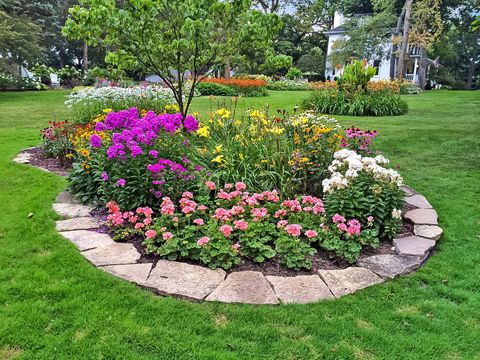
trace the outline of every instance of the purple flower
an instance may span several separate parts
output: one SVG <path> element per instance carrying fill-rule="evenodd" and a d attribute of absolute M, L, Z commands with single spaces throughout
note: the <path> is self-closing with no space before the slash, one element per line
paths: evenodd
<path fill-rule="evenodd" d="M 93 148 L 100 148 L 102 145 L 102 139 L 96 134 L 92 134 L 90 137 L 90 143 Z"/>
<path fill-rule="evenodd" d="M 117 181 L 117 186 L 120 187 L 124 187 L 126 183 L 126 180 L 122 178 Z"/>
<path fill-rule="evenodd" d="M 159 157 L 158 156 L 158 152 L 155 150 L 151 150 L 149 153 L 149 155 L 155 158 Z"/>
<path fill-rule="evenodd" d="M 109 177 L 107 173 L 105 171 L 101 173 L 101 176 L 104 181 L 108 181 Z"/>
<path fill-rule="evenodd" d="M 188 132 L 192 132 L 198 130 L 199 126 L 199 122 L 197 121 L 193 115 L 187 115 L 184 121 L 184 126 L 187 131 Z"/>

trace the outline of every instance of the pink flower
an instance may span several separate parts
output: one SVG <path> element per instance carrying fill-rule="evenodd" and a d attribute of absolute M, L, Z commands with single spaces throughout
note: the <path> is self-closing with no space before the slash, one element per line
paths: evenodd
<path fill-rule="evenodd" d="M 373 216 L 369 216 L 368 215 L 367 220 L 369 223 L 373 223 L 374 221 L 374 217 Z"/>
<path fill-rule="evenodd" d="M 233 230 L 233 228 L 229 225 L 222 225 L 219 229 L 219 231 L 223 233 L 225 237 L 229 237 L 231 234 Z"/>
<path fill-rule="evenodd" d="M 275 212 L 275 218 L 277 218 L 282 217 L 287 215 L 287 213 L 285 209 L 281 209 Z"/>
<path fill-rule="evenodd" d="M 231 217 L 231 213 L 230 211 L 223 208 L 219 208 L 215 210 L 215 215 L 211 216 L 214 218 L 218 219 L 222 221 L 229 221 Z"/>
<path fill-rule="evenodd" d="M 225 184 L 224 188 L 228 190 L 232 189 L 233 188 L 233 184 L 228 183 L 226 184 Z"/>
<path fill-rule="evenodd" d="M 361 225 L 359 221 L 355 219 L 353 219 L 347 222 L 348 226 L 347 233 L 350 235 L 359 235 L 361 231 Z"/>
<path fill-rule="evenodd" d="M 205 184 L 209 190 L 213 190 L 212 191 L 216 189 L 216 187 L 215 183 L 211 181 L 207 181 L 206 183 L 205 181 Z"/>
<path fill-rule="evenodd" d="M 203 219 L 198 218 L 194 220 L 193 223 L 199 226 L 204 225 L 204 223 Z"/>
<path fill-rule="evenodd" d="M 310 239 L 315 237 L 319 234 L 314 230 L 307 230 L 305 233 L 306 237 Z"/>
<path fill-rule="evenodd" d="M 189 199 L 192 199 L 193 198 L 193 194 L 191 192 L 185 191 L 187 192 L 183 192 L 182 197 Z"/>
<path fill-rule="evenodd" d="M 173 238 L 173 234 L 170 232 L 166 232 L 164 233 L 163 234 L 163 240 L 167 241 L 168 240 L 172 238 Z"/>
<path fill-rule="evenodd" d="M 151 224 L 152 220 L 151 217 L 148 217 L 144 219 L 143 222 L 144 225 L 148 225 Z"/>
<path fill-rule="evenodd" d="M 241 214 L 245 212 L 245 210 L 242 206 L 236 205 L 235 207 L 234 205 L 230 211 L 233 215 L 236 215 Z"/>
<path fill-rule="evenodd" d="M 235 185 L 236 190 L 241 191 L 245 190 L 247 186 L 242 182 L 237 182 Z"/>
<path fill-rule="evenodd" d="M 145 233 L 145 235 L 146 239 L 150 239 L 156 236 L 157 235 L 156 231 L 152 230 L 147 230 Z"/>
<path fill-rule="evenodd" d="M 241 249 L 241 245 L 238 243 L 236 243 L 232 245 L 232 249 L 236 252 L 237 252 Z"/>
<path fill-rule="evenodd" d="M 165 215 L 173 215 L 175 210 L 174 205 L 166 205 L 161 207 L 161 213 Z"/>
<path fill-rule="evenodd" d="M 347 230 L 347 226 L 346 224 L 342 222 L 343 223 L 338 223 L 337 226 L 340 230 L 345 231 Z"/>
<path fill-rule="evenodd" d="M 280 227 L 285 227 L 288 223 L 288 221 L 286 220 L 281 220 L 277 222 L 277 227 L 282 228 Z"/>
<path fill-rule="evenodd" d="M 346 221 L 346 219 L 342 216 L 338 214 L 335 214 L 332 218 L 333 222 L 335 223 L 342 222 L 342 223 Z"/>
<path fill-rule="evenodd" d="M 268 210 L 266 208 L 262 207 L 263 208 L 255 208 L 251 210 L 251 213 L 254 217 L 254 221 L 258 221 L 262 218 L 263 218 L 268 214 Z"/>
<path fill-rule="evenodd" d="M 132 223 L 132 224 L 137 222 L 138 216 L 131 216 L 129 219 L 130 223 Z"/>
<path fill-rule="evenodd" d="M 210 238 L 205 236 L 203 237 L 201 237 L 197 242 L 197 243 L 199 246 L 203 246 L 207 244 L 210 240 Z"/>
<path fill-rule="evenodd" d="M 323 208 L 323 203 L 321 202 L 317 203 L 313 206 L 313 213 L 315 214 L 324 213 L 325 211 L 324 206 Z"/>
<path fill-rule="evenodd" d="M 203 205 L 200 205 L 198 208 L 199 211 L 206 211 L 208 209 L 207 206 Z"/>
<path fill-rule="evenodd" d="M 183 208 L 182 211 L 182 212 L 186 214 L 190 214 L 194 212 L 195 212 L 195 208 L 190 206 L 187 206 Z"/>
<path fill-rule="evenodd" d="M 177 217 L 173 217 L 172 220 L 174 223 L 178 223 L 179 222 L 179 218 Z"/>
<path fill-rule="evenodd" d="M 289 235 L 297 237 L 301 235 L 301 232 L 302 226 L 298 224 L 289 224 L 285 226 L 285 229 L 286 231 Z"/>
<path fill-rule="evenodd" d="M 143 223 L 136 223 L 134 227 L 135 229 L 144 228 L 145 226 L 145 224 Z"/>
<path fill-rule="evenodd" d="M 245 230 L 247 230 L 248 226 L 248 222 L 247 222 L 243 220 L 235 220 L 234 223 L 236 229 Z"/>
<path fill-rule="evenodd" d="M 292 212 L 298 212 L 302 211 L 301 205 L 300 205 L 299 201 L 295 200 L 285 200 L 282 204 L 282 206 L 287 208 Z"/>

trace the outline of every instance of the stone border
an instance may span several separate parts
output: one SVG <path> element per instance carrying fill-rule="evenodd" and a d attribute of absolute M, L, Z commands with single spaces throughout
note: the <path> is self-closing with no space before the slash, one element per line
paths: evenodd
<path fill-rule="evenodd" d="M 397 254 L 373 255 L 360 259 L 355 266 L 339 270 L 319 270 L 317 274 L 288 277 L 274 276 L 265 276 L 259 271 L 244 271 L 227 273 L 221 269 L 214 270 L 201 266 L 176 261 L 160 260 L 156 263 L 138 263 L 141 256 L 132 243 L 115 243 L 108 234 L 98 232 L 101 223 L 90 215 L 92 208 L 78 203 L 67 190 L 57 196 L 53 208 L 63 219 L 56 222 L 56 230 L 75 245 L 83 256 L 95 266 L 118 277 L 153 291 L 158 294 L 198 301 L 214 301 L 228 303 L 264 304 L 295 303 L 310 303 L 322 300 L 339 298 L 365 288 L 413 271 L 421 266 L 428 258 L 443 233 L 438 224 L 437 214 L 425 197 L 406 186 L 402 186 L 409 210 L 402 215 L 413 224 L 415 233 L 411 236 L 397 237 L 392 241 Z M 24 164 L 29 164 L 29 157 L 21 152 L 13 161 Z"/>

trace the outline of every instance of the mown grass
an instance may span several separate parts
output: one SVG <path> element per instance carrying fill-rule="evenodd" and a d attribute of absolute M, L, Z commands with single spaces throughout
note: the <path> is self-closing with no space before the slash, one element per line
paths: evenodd
<path fill-rule="evenodd" d="M 94 268 L 83 258 L 72 244 L 55 233 L 54 226 L 56 216 L 50 208 L 55 196 L 66 185 L 63 179 L 28 166 L 14 164 L 10 161 L 21 149 L 39 143 L 38 130 L 57 113 L 57 120 L 67 115 L 63 105 L 64 91 L 32 93 L 0 93 L 0 358 L 11 359 L 423 359 L 480 359 L 480 205 L 480 92 L 432 92 L 406 98 L 411 108 L 407 116 L 379 118 L 342 118 L 343 123 L 380 130 L 378 145 L 393 162 L 399 165 L 406 182 L 425 195 L 438 211 L 445 236 L 438 245 L 438 252 L 420 271 L 337 300 L 308 305 L 260 306 L 196 303 L 157 296 Z M 272 109 L 294 107 L 302 93 L 274 92 L 269 98 L 241 99 L 247 106 L 270 100 Z M 204 113 L 208 110 L 208 99 L 195 99 L 194 110 Z"/>

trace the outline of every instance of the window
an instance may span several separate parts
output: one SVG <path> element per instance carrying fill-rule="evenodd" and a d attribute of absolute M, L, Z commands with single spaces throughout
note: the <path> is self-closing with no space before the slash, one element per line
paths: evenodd
<path fill-rule="evenodd" d="M 381 62 L 381 60 L 374 60 L 373 62 L 373 66 L 376 70 L 375 76 L 378 76 L 379 74 L 379 69 Z"/>

